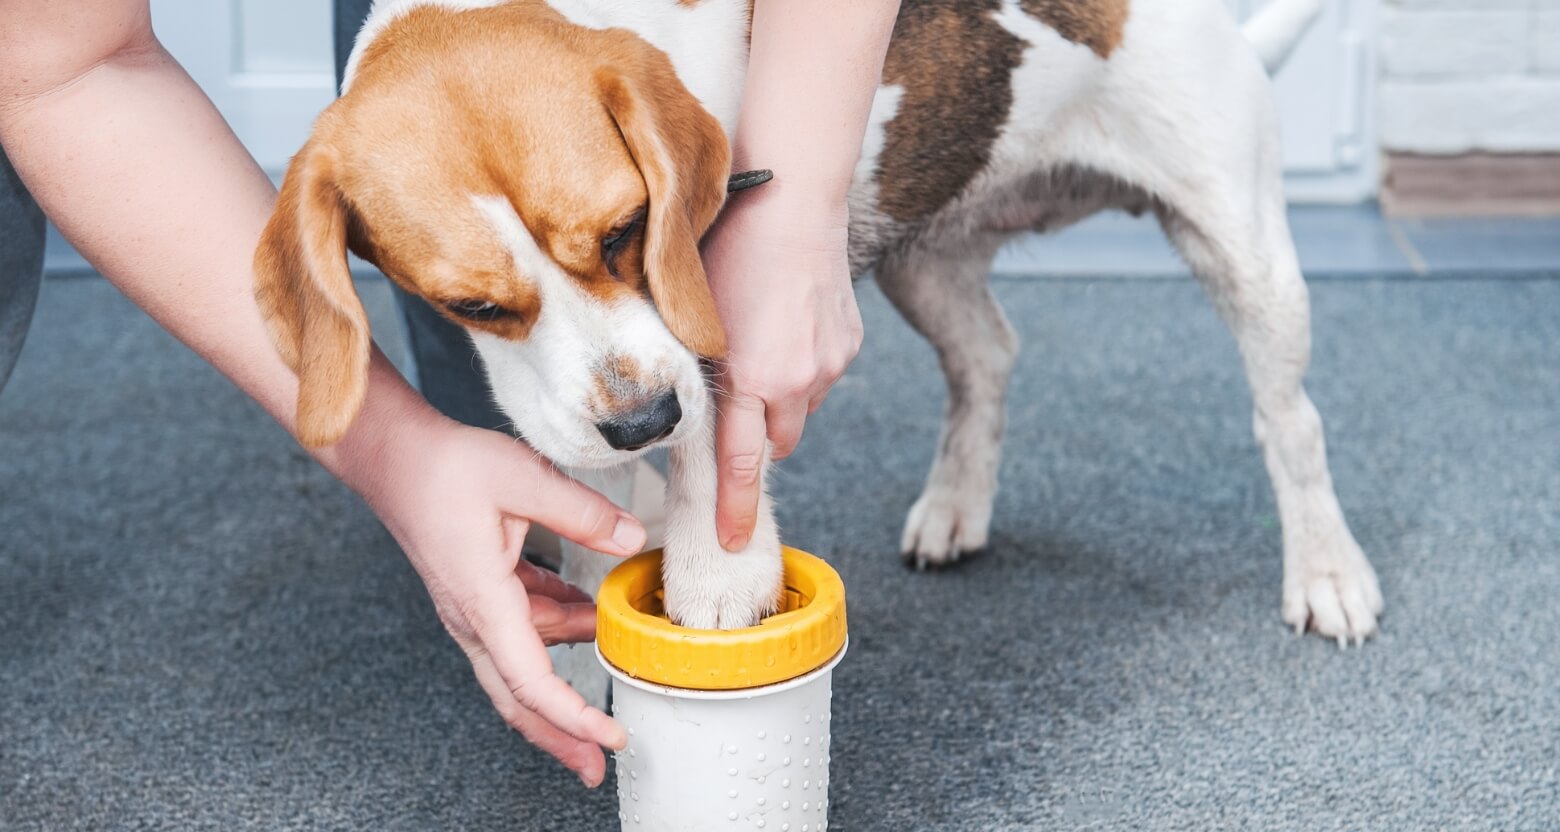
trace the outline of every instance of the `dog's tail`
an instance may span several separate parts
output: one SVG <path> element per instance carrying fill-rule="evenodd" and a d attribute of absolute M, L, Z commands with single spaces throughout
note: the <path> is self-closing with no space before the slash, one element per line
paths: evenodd
<path fill-rule="evenodd" d="M 1322 11 L 1324 0 L 1273 0 L 1256 13 L 1243 27 L 1246 37 L 1258 54 L 1270 75 L 1280 67 Z"/>

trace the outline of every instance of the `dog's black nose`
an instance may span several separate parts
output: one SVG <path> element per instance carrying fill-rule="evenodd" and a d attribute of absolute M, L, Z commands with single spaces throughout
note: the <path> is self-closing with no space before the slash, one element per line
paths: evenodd
<path fill-rule="evenodd" d="M 675 428 L 681 417 L 682 413 L 676 392 L 669 392 L 632 411 L 617 415 L 612 419 L 597 423 L 596 427 L 612 448 L 630 451 L 641 449 L 669 435 Z"/>

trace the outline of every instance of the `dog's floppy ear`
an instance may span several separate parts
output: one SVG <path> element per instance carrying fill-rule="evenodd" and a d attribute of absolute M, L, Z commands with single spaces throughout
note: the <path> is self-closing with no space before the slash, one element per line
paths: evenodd
<path fill-rule="evenodd" d="M 307 447 L 324 447 L 341 439 L 357 415 L 365 396 L 372 341 L 366 314 L 353 284 L 347 261 L 347 208 L 335 182 L 336 163 L 328 140 L 318 131 L 294 158 L 284 179 L 273 215 L 263 233 L 255 254 L 256 298 L 281 357 L 296 374 L 299 382 L 295 431 L 300 442 Z"/>
<path fill-rule="evenodd" d="M 616 123 L 649 191 L 643 264 L 651 296 L 671 333 L 693 352 L 703 357 L 724 358 L 727 344 L 699 252 L 699 241 L 714 221 L 724 201 L 731 154 L 723 128 L 678 81 L 668 61 L 643 56 L 624 67 L 599 69 L 596 78 L 604 104 Z"/>

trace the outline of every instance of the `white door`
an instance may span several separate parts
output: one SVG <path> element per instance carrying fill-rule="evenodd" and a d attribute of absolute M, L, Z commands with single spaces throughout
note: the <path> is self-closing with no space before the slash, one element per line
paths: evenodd
<path fill-rule="evenodd" d="M 153 26 L 159 38 L 210 97 L 263 168 L 277 179 L 305 140 L 315 117 L 334 98 L 332 14 L 330 0 L 151 0 Z"/>
<path fill-rule="evenodd" d="M 1327 0 L 1323 14 L 1274 79 L 1280 115 L 1288 196 L 1295 202 L 1355 202 L 1375 197 L 1378 183 L 1378 163 L 1374 119 L 1375 60 L 1377 0 Z M 1272 0 L 1225 0 L 1242 19 Z"/>
<path fill-rule="evenodd" d="M 276 176 L 305 139 L 312 120 L 333 97 L 331 10 L 329 0 L 152 0 L 154 24 L 161 39 L 211 97 L 264 168 Z M 1378 165 L 1372 118 L 1376 0 L 1328 0 L 1325 13 L 1276 78 L 1283 129 L 1283 144 L 1289 194 L 1296 201 L 1351 202 L 1375 196 Z M 1225 0 L 1242 18 L 1270 0 Z"/>

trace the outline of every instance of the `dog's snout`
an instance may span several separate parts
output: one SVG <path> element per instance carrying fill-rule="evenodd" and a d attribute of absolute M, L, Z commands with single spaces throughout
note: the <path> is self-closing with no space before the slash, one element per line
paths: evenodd
<path fill-rule="evenodd" d="M 675 428 L 683 415 L 676 392 L 668 392 L 635 409 L 596 424 L 598 430 L 613 449 L 630 451 L 641 449 L 669 435 Z"/>

